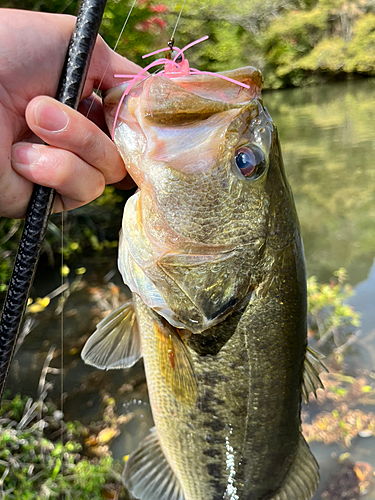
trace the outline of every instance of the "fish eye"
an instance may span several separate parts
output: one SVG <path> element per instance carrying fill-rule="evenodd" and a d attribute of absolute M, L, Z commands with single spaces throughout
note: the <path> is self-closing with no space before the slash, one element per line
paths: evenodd
<path fill-rule="evenodd" d="M 262 150 L 257 146 L 253 144 L 249 147 L 243 146 L 237 149 L 234 156 L 236 165 L 238 169 L 243 177 L 248 178 L 255 179 L 260 177 L 265 170 L 267 162 L 264 154 Z"/>

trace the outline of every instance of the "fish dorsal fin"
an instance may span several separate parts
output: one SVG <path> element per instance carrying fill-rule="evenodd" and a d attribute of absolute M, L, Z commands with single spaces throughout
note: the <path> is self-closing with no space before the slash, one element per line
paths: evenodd
<path fill-rule="evenodd" d="M 192 405 L 196 402 L 197 394 L 197 384 L 195 375 L 189 352 L 178 332 L 178 329 L 173 328 L 164 318 L 154 322 L 154 332 L 157 339 L 158 345 L 159 363 L 160 371 L 165 381 L 167 386 L 172 392 L 176 399 L 187 405 Z"/>
<path fill-rule="evenodd" d="M 143 500 L 184 500 L 184 495 L 178 480 L 171 468 L 161 448 L 157 432 L 154 426 L 151 430 L 149 435 L 141 442 L 139 446 L 130 456 L 126 464 L 123 476 L 125 484 L 131 493 L 137 498 Z"/>
<path fill-rule="evenodd" d="M 312 454 L 305 440 L 301 433 L 296 455 L 294 460 L 279 490 L 270 500 L 310 500 L 315 492 L 319 482 L 319 468 L 316 460 Z"/>
<path fill-rule="evenodd" d="M 318 388 L 325 389 L 319 375 L 323 371 L 328 371 L 324 364 L 323 364 L 321 360 L 324 357 L 309 347 L 307 347 L 306 355 L 304 362 L 304 372 L 302 388 L 302 393 L 304 402 L 308 403 L 309 398 L 309 394 L 313 393 L 315 397 L 317 396 L 316 392 Z"/>
<path fill-rule="evenodd" d="M 82 351 L 81 356 L 85 363 L 94 366 L 99 369 L 120 369 L 129 368 L 135 364 L 141 356 L 141 346 L 137 320 L 131 299 L 108 315 L 98 324 L 96 329 L 86 343 Z"/>

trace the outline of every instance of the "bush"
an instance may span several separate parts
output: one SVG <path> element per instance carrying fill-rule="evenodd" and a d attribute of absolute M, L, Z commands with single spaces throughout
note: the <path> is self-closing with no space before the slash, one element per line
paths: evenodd
<path fill-rule="evenodd" d="M 105 452 L 100 456 L 88 458 L 87 453 L 88 449 L 84 444 L 91 431 L 77 422 L 63 423 L 61 413 L 50 403 L 46 404 L 41 397 L 36 401 L 17 395 L 14 399 L 3 401 L 0 411 L 0 492 L 2 500 L 42 500 L 52 498 L 78 500 L 103 500 L 103 498 L 124 498 L 124 491 L 121 481 L 121 464 L 113 460 L 108 451 L 108 447 L 103 448 Z M 117 433 L 110 433 L 110 438 L 114 437 Z"/>

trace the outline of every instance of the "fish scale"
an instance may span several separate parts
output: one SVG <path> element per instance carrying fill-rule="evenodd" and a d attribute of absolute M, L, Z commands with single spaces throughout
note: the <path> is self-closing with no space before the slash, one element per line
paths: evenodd
<path fill-rule="evenodd" d="M 237 314 L 205 334 L 218 338 L 225 329 L 234 332 L 216 356 L 204 354 L 204 348 L 198 355 L 199 345 L 188 343 L 199 390 L 196 407 L 192 410 L 186 410 L 166 396 L 168 390 L 159 369 L 156 339 L 151 334 L 154 314 L 136 298 L 137 316 L 144 319 L 147 315 L 149 320 L 139 322 L 147 380 L 152 381 L 148 386 L 155 422 L 167 456 L 174 465 L 177 477 L 181 477 L 186 500 L 237 498 L 248 500 L 263 498 L 269 494 L 269 476 L 277 477 L 275 491 L 282 481 L 285 467 L 296 453 L 299 441 L 299 418 L 302 363 L 305 346 L 304 325 L 299 323 L 301 305 L 297 301 L 295 310 L 289 310 L 286 318 L 284 308 L 279 305 L 280 297 L 287 301 L 290 283 L 294 283 L 296 270 L 289 266 L 285 271 L 285 279 L 279 277 L 272 287 L 274 299 L 268 302 L 272 317 L 263 307 L 264 298 L 251 301 L 242 314 Z M 280 413 L 280 395 L 286 392 L 294 397 L 288 397 L 288 407 Z M 228 464 L 229 445 L 233 450 L 236 463 L 233 475 Z M 282 317 L 283 329 L 288 332 L 289 346 L 285 337 L 280 335 L 280 320 L 278 309 Z M 206 478 L 201 480 L 196 470 L 196 462 L 202 465 L 201 473 Z M 199 482 L 205 485 L 201 491 L 196 490 Z M 223 496 L 229 488 L 233 496 Z M 267 449 L 273 449 L 271 460 Z M 286 249 L 294 254 L 297 249 Z M 252 457 L 251 462 L 246 462 L 246 457 Z M 195 428 L 192 436 L 190 424 Z M 265 322 L 264 316 L 272 318 Z M 184 460 L 178 460 L 182 453 Z M 175 444 L 179 435 L 179 445 Z M 208 483 L 211 491 L 207 490 Z"/>

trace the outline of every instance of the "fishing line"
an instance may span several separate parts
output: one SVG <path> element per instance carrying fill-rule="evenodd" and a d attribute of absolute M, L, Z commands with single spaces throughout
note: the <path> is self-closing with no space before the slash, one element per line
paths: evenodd
<path fill-rule="evenodd" d="M 65 299 L 63 291 L 62 298 L 61 318 L 60 325 L 60 342 L 61 354 L 60 377 L 60 399 L 61 421 L 61 473 L 64 478 L 64 411 L 64 315 Z M 65 283 L 64 262 L 64 211 L 62 211 L 61 216 L 61 286 L 63 287 Z"/>
<path fill-rule="evenodd" d="M 123 25 L 117 40 L 113 48 L 115 52 L 117 48 L 122 36 L 126 26 L 129 20 L 137 0 L 133 0 L 133 2 L 130 9 L 126 19 Z M 174 38 L 180 19 L 183 11 L 186 0 L 184 0 L 182 5 L 172 33 L 171 39 Z M 98 92 L 100 91 L 101 87 L 109 66 L 109 62 L 108 62 L 100 81 L 97 89 L 95 90 Z M 92 99 L 88 110 L 85 116 L 88 118 L 94 104 L 94 99 Z"/>
<path fill-rule="evenodd" d="M 64 475 L 64 318 L 65 298 L 63 294 L 62 299 L 62 303 L 60 325 L 60 336 L 61 356 L 60 373 L 61 371 L 60 382 L 60 393 L 61 423 L 61 474 Z M 64 210 L 61 214 L 61 287 L 63 288 L 65 284 L 64 261 Z M 132 4 L 126 19 L 113 49 L 115 52 L 117 48 L 135 5 L 137 0 L 133 0 Z M 99 91 L 101 87 L 110 63 L 108 62 L 100 81 L 97 89 L 95 90 Z M 95 101 L 93 98 L 86 115 L 86 119 L 89 116 Z"/>
<path fill-rule="evenodd" d="M 60 341 L 61 345 L 61 368 L 60 391 L 61 391 L 60 398 L 60 403 L 62 415 L 64 414 L 63 408 L 64 400 L 63 393 L 64 395 L 64 315 L 65 299 L 62 304 L 61 317 L 61 337 Z M 65 283 L 64 280 L 64 274 L 63 270 L 64 266 L 64 251 L 63 253 L 64 245 L 64 212 L 62 212 L 61 227 L 62 238 L 61 239 L 61 278 L 61 286 L 63 287 Z M 133 2 L 121 30 L 114 47 L 112 48 L 115 52 L 117 48 L 129 19 L 134 8 L 137 0 L 133 0 Z M 110 63 L 108 62 L 106 67 L 100 80 L 98 87 L 95 91 L 99 92 L 108 69 Z M 88 110 L 86 114 L 86 118 L 88 118 L 94 104 L 94 97 L 91 102 Z M 64 432 L 63 425 L 63 419 L 62 422 L 62 451 L 63 449 L 63 436 Z M 63 463 L 63 456 L 62 457 L 62 465 Z"/>
<path fill-rule="evenodd" d="M 116 50 L 121 38 L 127 23 L 128 23 L 129 19 L 136 2 L 136 0 L 134 0 L 134 1 L 129 12 L 127 17 L 125 21 L 121 31 L 114 47 L 113 50 L 116 51 Z"/>
<path fill-rule="evenodd" d="M 62 416 L 64 415 L 64 314 L 65 300 L 63 300 L 61 312 L 60 330 L 61 358 L 61 364 L 60 369 L 61 373 L 60 382 L 60 404 Z M 64 287 L 65 283 L 65 278 L 63 270 L 64 268 L 64 212 L 62 212 L 61 217 L 61 287 Z M 112 50 L 116 51 L 124 31 L 134 8 L 137 0 L 134 0 L 129 11 L 126 19 L 123 24 L 122 28 L 115 44 Z M 61 470 L 62 476 L 64 473 L 63 467 L 64 451 L 64 420 L 62 417 L 61 422 L 61 443 L 62 447 Z M 183 10 L 186 0 L 184 0 L 173 30 L 172 37 L 173 38 L 176 32 Z M 106 67 L 100 80 L 96 91 L 99 92 L 101 88 L 104 79 L 107 73 L 110 62 L 108 62 Z M 87 119 L 95 102 L 93 98 L 86 114 Z"/>
<path fill-rule="evenodd" d="M 186 0 L 184 0 L 178 16 L 174 29 L 172 34 L 171 39 L 174 38 L 176 30 L 180 20 L 181 16 Z"/>
<path fill-rule="evenodd" d="M 126 19 L 123 25 L 120 33 L 113 49 L 115 52 L 117 48 L 129 19 L 137 0 L 133 0 L 133 3 L 130 9 Z M 108 69 L 110 63 L 108 62 L 100 81 L 98 87 L 95 91 L 99 92 L 104 79 Z M 88 116 L 94 104 L 94 99 L 93 99 L 86 114 L 86 118 L 88 118 Z"/>
<path fill-rule="evenodd" d="M 60 382 L 60 404 L 62 415 L 64 415 L 64 315 L 65 299 L 63 295 L 62 309 L 61 310 L 60 333 L 61 355 L 61 364 L 60 369 L 61 373 Z M 64 268 L 64 212 L 62 212 L 61 217 L 61 287 L 63 288 L 65 284 L 65 278 L 63 270 Z M 132 4 L 126 19 L 113 49 L 115 52 L 117 48 L 137 0 L 133 0 Z M 63 449 L 64 445 L 63 439 L 64 435 L 64 428 L 63 417 L 61 423 L 61 431 L 62 459 L 61 471 L 63 475 L 63 457 L 64 453 Z M 108 62 L 100 81 L 97 89 L 95 90 L 99 91 L 101 87 L 110 63 Z M 86 114 L 87 119 L 95 102 L 93 98 Z"/>
<path fill-rule="evenodd" d="M 65 300 L 63 300 L 61 314 L 61 332 L 60 336 L 61 350 L 61 368 L 60 391 L 61 391 L 60 400 L 61 411 L 63 415 L 63 406 L 64 400 L 63 396 L 64 388 L 64 314 Z M 62 212 L 61 223 L 61 231 L 62 235 L 61 240 L 61 286 L 63 287 L 65 283 L 63 270 L 64 266 L 64 212 Z M 129 19 L 134 8 L 137 0 L 133 0 L 133 2 L 126 18 L 114 47 L 112 48 L 115 52 L 117 48 Z M 108 69 L 110 63 L 108 62 L 106 67 L 100 80 L 97 90 L 99 92 Z M 86 118 L 88 118 L 94 104 L 94 99 L 92 99 L 88 110 L 86 114 Z M 62 428 L 62 449 L 63 447 L 63 426 Z M 62 421 L 62 427 L 63 425 L 63 419 Z"/>

